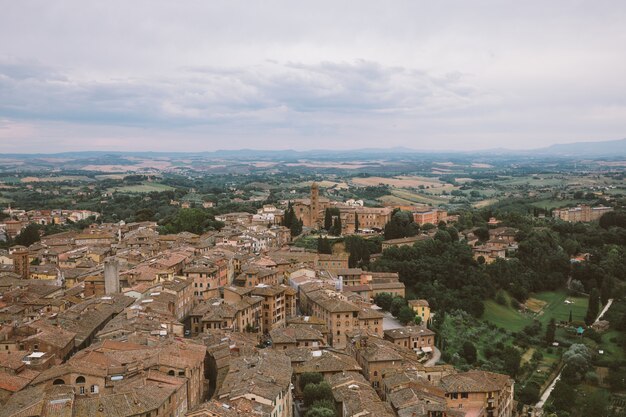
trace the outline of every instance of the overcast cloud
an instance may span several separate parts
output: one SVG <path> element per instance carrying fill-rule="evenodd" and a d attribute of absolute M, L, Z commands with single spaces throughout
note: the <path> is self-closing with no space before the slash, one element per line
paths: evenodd
<path fill-rule="evenodd" d="M 248 148 L 271 149 L 302 149 L 406 146 L 424 150 L 540 147 L 554 143 L 618 139 L 626 136 L 626 1 L 407 1 L 379 2 L 212 1 L 111 0 L 104 2 L 80 0 L 0 0 L 0 152 L 31 152 L 81 150 L 206 150 Z"/>

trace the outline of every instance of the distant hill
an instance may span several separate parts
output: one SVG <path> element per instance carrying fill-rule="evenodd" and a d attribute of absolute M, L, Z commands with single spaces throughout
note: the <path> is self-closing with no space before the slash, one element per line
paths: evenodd
<path fill-rule="evenodd" d="M 626 156 L 626 138 L 624 139 L 607 141 L 593 142 L 580 142 L 576 143 L 551 145 L 551 146 L 530 151 L 532 153 L 538 153 L 544 155 L 556 156 L 597 157 L 605 156 L 610 157 Z"/>
<path fill-rule="evenodd" d="M 626 137 L 625 139 L 594 142 L 583 142 L 552 145 L 548 147 L 526 150 L 514 150 L 503 148 L 471 151 L 414 149 L 405 147 L 379 148 L 370 148 L 335 150 L 324 149 L 304 150 L 283 149 L 275 150 L 244 149 L 189 152 L 157 152 L 149 151 L 137 152 L 115 151 L 74 151 L 51 154 L 0 154 L 3 158 L 32 159 L 55 157 L 78 160 L 93 159 L 115 159 L 133 157 L 150 159 L 163 157 L 182 158 L 249 160 L 257 160 L 261 159 L 272 160 L 320 159 L 339 160 L 370 160 L 378 158 L 393 159 L 400 159 L 408 157 L 422 159 L 431 159 L 437 157 L 475 157 L 479 156 L 490 157 L 568 157 L 583 158 L 587 157 L 600 158 L 606 157 L 617 158 L 626 157 Z"/>

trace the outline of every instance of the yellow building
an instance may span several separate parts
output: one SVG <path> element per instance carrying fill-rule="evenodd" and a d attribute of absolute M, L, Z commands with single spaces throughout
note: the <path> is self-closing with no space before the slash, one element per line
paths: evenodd
<path fill-rule="evenodd" d="M 408 300 L 408 304 L 418 316 L 422 318 L 422 323 L 429 323 L 431 319 L 431 314 L 429 305 L 428 301 L 423 299 L 417 300 Z"/>

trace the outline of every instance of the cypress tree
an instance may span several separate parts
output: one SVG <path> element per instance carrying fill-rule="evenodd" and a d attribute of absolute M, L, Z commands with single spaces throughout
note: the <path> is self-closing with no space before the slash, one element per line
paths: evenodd
<path fill-rule="evenodd" d="M 554 342 L 555 338 L 556 327 L 556 323 L 554 318 L 552 318 L 549 323 L 546 329 L 546 342 L 549 346 L 550 345 Z"/>
<path fill-rule="evenodd" d="M 325 210 L 324 223 L 324 229 L 328 231 L 330 231 L 331 228 L 333 224 L 332 216 L 330 208 L 326 208 Z"/>
<path fill-rule="evenodd" d="M 360 227 L 359 222 L 358 213 L 355 213 L 355 232 L 358 232 L 359 230 L 359 225 Z"/>
<path fill-rule="evenodd" d="M 587 313 L 585 319 L 585 323 L 590 326 L 595 320 L 599 312 L 599 301 L 600 295 L 597 288 L 593 288 L 589 300 L 588 308 Z"/>

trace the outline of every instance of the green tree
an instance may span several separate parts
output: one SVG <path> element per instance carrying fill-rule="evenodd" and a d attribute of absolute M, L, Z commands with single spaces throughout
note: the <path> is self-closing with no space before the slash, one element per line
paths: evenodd
<path fill-rule="evenodd" d="M 325 404 L 328 402 L 316 402 L 306 411 L 305 417 L 336 417 L 336 412 L 333 407 L 332 409 L 320 404 Z"/>
<path fill-rule="evenodd" d="M 382 293 L 378 293 L 374 298 L 374 300 L 375 304 L 381 308 L 386 311 L 390 311 L 392 302 L 393 301 L 393 297 L 391 293 L 384 292 Z"/>
<path fill-rule="evenodd" d="M 314 402 L 325 399 L 329 400 L 333 400 L 332 390 L 330 386 L 325 380 L 317 384 L 310 383 L 306 385 L 303 391 L 303 397 L 305 406 L 310 407 Z"/>
<path fill-rule="evenodd" d="M 330 231 L 331 227 L 332 227 L 333 221 L 330 207 L 325 209 L 324 224 L 324 229 L 328 231 Z"/>
<path fill-rule="evenodd" d="M 555 338 L 556 328 L 556 323 L 554 318 L 552 318 L 548 324 L 546 328 L 546 332 L 545 339 L 547 344 L 550 345 L 554 342 Z"/>
<path fill-rule="evenodd" d="M 469 341 L 465 341 L 462 346 L 461 356 L 468 362 L 466 363 L 472 364 L 476 362 L 477 358 L 477 351 L 475 345 Z"/>
<path fill-rule="evenodd" d="M 583 410 L 583 415 L 586 417 L 604 417 L 608 415 L 608 408 L 609 402 L 607 393 L 601 390 L 597 390 L 586 399 L 584 403 Z"/>
<path fill-rule="evenodd" d="M 606 305 L 606 304 L 611 297 L 614 287 L 614 283 L 613 279 L 610 275 L 606 275 L 602 281 L 602 283 L 600 293 L 600 298 L 602 305 Z"/>
<path fill-rule="evenodd" d="M 323 254 L 332 254 L 332 247 L 330 242 L 326 237 L 322 237 L 320 236 L 317 243 L 318 245 L 318 253 Z"/>
<path fill-rule="evenodd" d="M 585 323 L 590 326 L 595 320 L 599 312 L 600 295 L 596 287 L 591 292 L 589 299 L 588 307 L 585 319 Z"/>
<path fill-rule="evenodd" d="M 551 394 L 552 403 L 556 410 L 563 411 L 570 411 L 575 404 L 577 395 L 575 390 L 573 386 L 562 380 L 559 380 L 556 384 Z"/>
<path fill-rule="evenodd" d="M 490 239 L 489 231 L 486 227 L 481 227 L 474 230 L 474 234 L 481 242 L 485 242 Z"/>
<path fill-rule="evenodd" d="M 519 371 L 521 359 L 521 355 L 519 351 L 515 348 L 510 346 L 506 346 L 503 353 L 504 365 L 504 369 L 510 376 L 515 377 Z"/>
<path fill-rule="evenodd" d="M 305 372 L 300 375 L 299 382 L 299 387 L 302 392 L 306 386 L 306 385 L 311 384 L 317 384 L 323 381 L 324 379 L 322 374 L 317 372 Z"/>
<path fill-rule="evenodd" d="M 358 213 L 355 213 L 355 232 L 358 232 L 360 227 Z"/>
<path fill-rule="evenodd" d="M 405 325 L 409 323 L 413 323 L 415 319 L 415 313 L 409 306 L 405 305 L 400 308 L 400 309 L 398 313 L 397 318 L 403 325 Z"/>
<path fill-rule="evenodd" d="M 338 213 L 338 215 L 333 217 L 333 224 L 329 232 L 331 234 L 335 236 L 340 236 L 342 232 L 342 224 L 341 217 Z"/>
<path fill-rule="evenodd" d="M 523 387 L 519 393 L 519 399 L 522 403 L 530 405 L 534 405 L 539 400 L 540 396 L 540 387 L 535 381 L 530 381 Z"/>
<path fill-rule="evenodd" d="M 390 311 L 392 315 L 397 317 L 399 313 L 401 308 L 406 305 L 406 300 L 401 297 L 397 296 L 395 297 L 394 297 L 391 303 L 390 310 L 388 311 Z"/>
<path fill-rule="evenodd" d="M 163 231 L 166 233 L 173 233 L 188 232 L 196 234 L 201 234 L 208 230 L 220 230 L 224 225 L 222 222 L 216 221 L 213 215 L 212 215 L 206 210 L 198 208 L 190 208 L 188 209 L 181 209 L 171 218 L 165 221 L 163 227 Z"/>
<path fill-rule="evenodd" d="M 415 223 L 411 212 L 403 211 L 397 211 L 392 216 L 391 220 L 385 225 L 384 232 L 385 240 L 407 237 L 418 235 L 419 230 L 419 226 Z"/>
<path fill-rule="evenodd" d="M 15 238 L 14 243 L 17 245 L 21 245 L 27 247 L 31 245 L 36 242 L 40 241 L 39 226 L 34 223 L 31 223 L 24 228 Z"/>
<path fill-rule="evenodd" d="M 295 219 L 293 223 L 290 228 L 291 236 L 293 237 L 298 236 L 302 233 L 303 227 L 303 221 L 301 220 Z"/>

